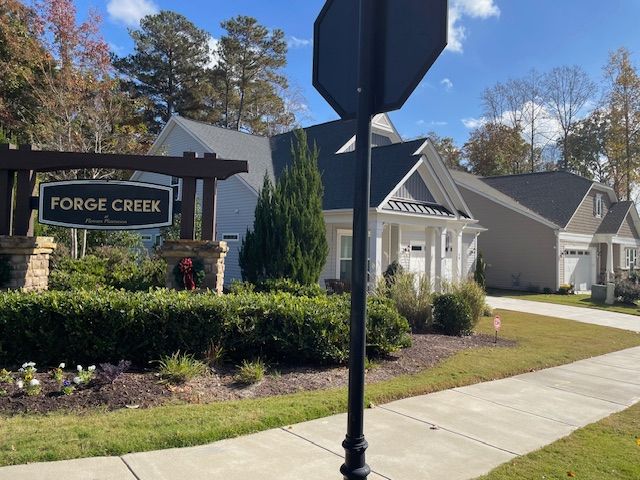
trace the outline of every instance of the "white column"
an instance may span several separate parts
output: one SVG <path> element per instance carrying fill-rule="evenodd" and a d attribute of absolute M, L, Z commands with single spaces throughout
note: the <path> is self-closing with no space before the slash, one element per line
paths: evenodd
<path fill-rule="evenodd" d="M 377 280 L 382 274 L 382 245 L 383 223 L 374 219 L 370 224 L 369 251 L 369 281 L 371 284 L 375 284 Z"/>
<path fill-rule="evenodd" d="M 432 290 L 435 286 L 435 276 L 436 254 L 436 229 L 433 227 L 427 227 L 425 230 L 425 277 L 429 280 Z"/>
<path fill-rule="evenodd" d="M 446 242 L 447 230 L 444 226 L 436 229 L 435 240 L 435 252 L 434 259 L 435 263 L 434 276 L 435 279 L 434 284 L 434 291 L 438 292 L 442 292 L 443 268 L 443 263 L 446 256 Z"/>
<path fill-rule="evenodd" d="M 461 268 L 462 256 L 462 230 L 452 230 L 452 282 L 457 283 L 462 280 L 461 276 L 462 272 Z"/>
<path fill-rule="evenodd" d="M 612 240 L 607 240 L 607 260 L 606 264 L 607 274 L 607 282 L 613 282 L 615 278 L 614 268 L 613 263 L 613 247 Z"/>

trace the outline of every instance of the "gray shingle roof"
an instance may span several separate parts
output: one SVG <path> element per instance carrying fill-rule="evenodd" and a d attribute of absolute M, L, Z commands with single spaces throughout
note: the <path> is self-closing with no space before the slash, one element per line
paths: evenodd
<path fill-rule="evenodd" d="M 497 190 L 512 198 L 522 205 L 543 217 L 562 227 L 566 226 L 594 182 L 583 177 L 564 171 L 554 171 L 526 174 L 489 177 L 483 177 L 482 181 Z"/>
<path fill-rule="evenodd" d="M 466 172 L 450 169 L 450 172 L 456 183 L 459 187 L 466 187 L 479 192 L 515 209 L 526 212 L 532 215 L 539 216 L 542 216 L 537 213 L 522 205 L 511 197 L 497 190 L 484 182 L 482 178 Z M 473 206 L 470 205 L 471 209 L 473 213 Z"/>
<path fill-rule="evenodd" d="M 175 117 L 176 121 L 222 158 L 245 160 L 249 161 L 249 173 L 240 175 L 255 189 L 259 192 L 263 183 L 265 172 L 273 179 L 292 161 L 291 145 L 295 138 L 295 131 L 268 138 L 227 129 L 181 117 Z M 324 191 L 324 210 L 351 209 L 353 202 L 353 165 L 355 158 L 355 152 L 335 154 L 355 133 L 355 122 L 340 120 L 305 128 L 309 144 L 312 148 L 315 142 L 319 149 L 318 165 L 323 177 Z M 372 150 L 371 205 L 376 208 L 417 162 L 420 157 L 412 154 L 425 142 L 424 138 L 414 141 L 377 147 Z"/>
<path fill-rule="evenodd" d="M 631 201 L 622 201 L 612 205 L 603 219 L 596 233 L 611 234 L 617 234 L 631 207 L 635 204 Z"/>
<path fill-rule="evenodd" d="M 271 160 L 271 151 L 269 139 L 261 136 L 253 135 L 200 122 L 177 116 L 173 118 L 182 126 L 194 135 L 212 151 L 216 153 L 220 158 L 238 160 L 246 160 L 249 164 L 249 172 L 240 174 L 257 192 L 261 189 L 266 171 L 273 179 L 273 166 Z"/>
<path fill-rule="evenodd" d="M 378 207 L 394 188 L 420 159 L 420 155 L 414 155 L 417 149 L 424 143 L 424 139 L 372 148 L 371 192 L 370 206 Z M 355 152 L 349 152 L 336 155 L 320 156 L 318 164 L 323 179 L 324 191 L 323 208 L 326 210 L 351 209 L 353 204 L 353 192 Z"/>

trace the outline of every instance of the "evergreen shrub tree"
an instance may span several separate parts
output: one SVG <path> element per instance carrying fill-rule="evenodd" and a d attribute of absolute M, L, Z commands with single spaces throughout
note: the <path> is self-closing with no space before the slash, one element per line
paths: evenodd
<path fill-rule="evenodd" d="M 292 146 L 293 163 L 285 169 L 274 186 L 266 175 L 256 208 L 253 230 L 247 232 L 240 251 L 240 264 L 244 280 L 255 283 L 269 279 L 286 278 L 304 285 L 317 283 L 328 253 L 325 225 L 322 210 L 323 189 L 321 175 L 317 166 L 318 152 L 317 147 L 309 148 L 306 135 L 303 130 L 299 130 Z"/>

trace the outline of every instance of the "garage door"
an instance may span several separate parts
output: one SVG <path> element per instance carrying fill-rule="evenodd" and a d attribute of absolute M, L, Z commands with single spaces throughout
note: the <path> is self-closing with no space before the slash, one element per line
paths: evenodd
<path fill-rule="evenodd" d="M 565 283 L 570 283 L 574 285 L 576 291 L 590 291 L 592 284 L 592 253 L 588 250 L 581 250 L 567 249 L 564 255 L 564 279 Z"/>

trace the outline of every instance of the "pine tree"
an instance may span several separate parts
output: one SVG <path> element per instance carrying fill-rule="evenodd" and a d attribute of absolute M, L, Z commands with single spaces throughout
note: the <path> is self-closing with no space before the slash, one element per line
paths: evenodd
<path fill-rule="evenodd" d="M 318 152 L 316 147 L 310 150 L 304 130 L 298 130 L 292 149 L 293 163 L 285 169 L 274 188 L 266 175 L 256 209 L 253 231 L 248 231 L 240 251 L 240 264 L 244 279 L 253 283 L 266 279 L 287 278 L 302 284 L 310 284 L 317 283 L 328 253 L 328 248 L 322 206 L 323 185 L 317 164 Z"/>

